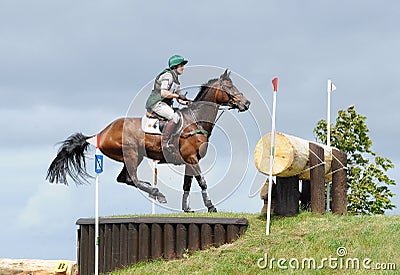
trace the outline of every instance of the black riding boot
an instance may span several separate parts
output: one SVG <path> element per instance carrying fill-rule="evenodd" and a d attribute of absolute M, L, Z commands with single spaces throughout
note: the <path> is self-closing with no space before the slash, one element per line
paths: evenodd
<path fill-rule="evenodd" d="M 172 119 L 170 120 L 169 120 L 165 126 L 161 141 L 162 150 L 164 154 L 164 156 L 168 162 L 177 163 L 179 163 L 179 159 L 176 154 L 178 153 L 173 142 L 171 142 L 172 138 L 172 134 L 173 134 L 177 125 Z"/>

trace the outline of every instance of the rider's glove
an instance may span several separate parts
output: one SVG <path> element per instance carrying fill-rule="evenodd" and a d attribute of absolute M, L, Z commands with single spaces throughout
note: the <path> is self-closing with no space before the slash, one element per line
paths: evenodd
<path fill-rule="evenodd" d="M 187 97 L 185 96 L 187 95 L 179 94 L 178 97 L 178 99 L 185 101 L 188 101 Z"/>

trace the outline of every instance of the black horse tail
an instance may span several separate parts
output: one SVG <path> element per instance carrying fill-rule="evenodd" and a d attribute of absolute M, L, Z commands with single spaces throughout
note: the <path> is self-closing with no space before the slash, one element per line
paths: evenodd
<path fill-rule="evenodd" d="M 77 133 L 72 135 L 64 141 L 58 151 L 57 155 L 50 165 L 47 172 L 46 180 L 49 180 L 50 183 L 62 183 L 68 185 L 67 179 L 67 175 L 71 177 L 75 182 L 77 184 L 83 184 L 88 183 L 87 178 L 94 178 L 86 172 L 85 153 L 89 145 L 87 141 L 88 137 L 80 133 Z"/>

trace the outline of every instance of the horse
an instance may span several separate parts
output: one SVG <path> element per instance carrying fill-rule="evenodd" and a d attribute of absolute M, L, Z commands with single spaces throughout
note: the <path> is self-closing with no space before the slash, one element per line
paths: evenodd
<path fill-rule="evenodd" d="M 181 120 L 180 130 L 175 138 L 180 157 L 178 163 L 172 163 L 177 165 L 185 165 L 185 171 L 183 189 L 182 208 L 183 212 L 192 212 L 188 203 L 188 198 L 193 178 L 195 177 L 202 191 L 203 201 L 209 212 L 217 211 L 207 193 L 207 184 L 200 167 L 199 160 L 206 155 L 208 141 L 212 132 L 218 112 L 220 107 L 232 109 L 236 109 L 240 112 L 248 111 L 251 102 L 239 91 L 230 78 L 230 72 L 226 71 L 218 78 L 212 79 L 201 86 L 197 95 L 188 107 L 177 110 L 181 115 Z M 137 174 L 137 168 L 145 157 L 164 163 L 171 163 L 171 161 L 161 148 L 161 135 L 145 133 L 141 126 L 142 118 L 125 117 L 114 120 L 100 132 L 97 136 L 97 146 L 102 153 L 109 158 L 123 163 L 123 168 L 118 176 L 117 181 L 137 188 L 148 193 L 150 197 L 155 198 L 161 203 L 167 203 L 166 198 L 156 187 L 152 187 L 149 182 L 139 180 Z M 85 136 L 81 133 L 75 133 L 62 142 L 56 156 L 48 168 L 46 179 L 51 183 L 60 183 L 68 185 L 67 176 L 71 177 L 76 184 L 85 184 L 92 176 L 86 172 L 85 155 L 91 140 L 97 135 Z"/>

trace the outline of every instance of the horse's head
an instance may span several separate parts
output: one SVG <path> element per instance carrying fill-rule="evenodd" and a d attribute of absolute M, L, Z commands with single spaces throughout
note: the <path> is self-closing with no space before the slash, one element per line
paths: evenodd
<path fill-rule="evenodd" d="M 230 108 L 237 109 L 241 112 L 248 110 L 250 105 L 250 101 L 241 93 L 233 83 L 230 77 L 230 72 L 227 70 L 217 79 L 210 80 L 207 84 L 203 85 L 201 90 L 199 94 L 195 100 L 209 101 L 224 106 L 229 106 Z"/>

